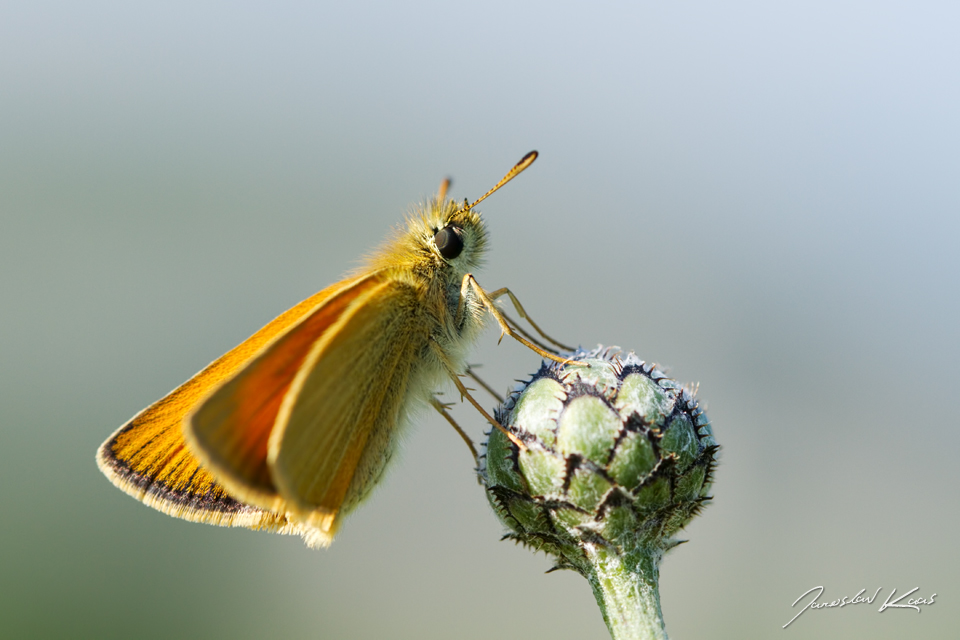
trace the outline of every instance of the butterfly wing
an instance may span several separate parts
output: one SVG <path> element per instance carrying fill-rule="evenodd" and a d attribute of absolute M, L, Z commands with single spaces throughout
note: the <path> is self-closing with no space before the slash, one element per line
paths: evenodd
<path fill-rule="evenodd" d="M 358 299 L 313 346 L 285 396 L 268 442 L 268 460 L 272 481 L 298 520 L 327 534 L 332 539 L 338 525 L 338 516 L 354 508 L 377 482 L 392 452 L 398 425 L 405 413 L 409 384 L 429 341 L 429 325 L 414 287 L 400 282 L 387 280 Z"/>
<path fill-rule="evenodd" d="M 285 513 L 266 510 L 243 502 L 233 497 L 187 447 L 181 425 L 186 415 L 214 389 L 232 376 L 257 353 L 333 296 L 354 287 L 365 279 L 358 277 L 343 281 L 325 289 L 283 313 L 235 348 L 209 365 L 171 393 L 142 411 L 108 438 L 97 451 L 98 467 L 117 487 L 148 505 L 170 515 L 188 520 L 227 526 L 239 526 L 288 533 L 304 533 L 303 527 L 291 521 Z"/>
<path fill-rule="evenodd" d="M 269 510 L 282 512 L 287 508 L 273 483 L 267 462 L 269 438 L 283 399 L 314 344 L 323 336 L 333 332 L 347 316 L 352 306 L 363 304 L 371 292 L 382 285 L 382 278 L 375 272 L 345 286 L 328 297 L 308 315 L 265 348 L 238 372 L 197 406 L 195 412 L 184 421 L 183 432 L 188 444 L 205 469 L 210 470 L 231 494 L 244 502 Z"/>

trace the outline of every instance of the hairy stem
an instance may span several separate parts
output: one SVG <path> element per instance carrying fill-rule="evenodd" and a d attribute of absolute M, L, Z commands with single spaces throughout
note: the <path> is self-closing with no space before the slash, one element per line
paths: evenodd
<path fill-rule="evenodd" d="M 663 552 L 657 549 L 637 549 L 626 555 L 615 549 L 589 544 L 585 548 L 588 564 L 584 569 L 613 640 L 667 640 L 660 604 L 658 585 L 658 564 Z"/>

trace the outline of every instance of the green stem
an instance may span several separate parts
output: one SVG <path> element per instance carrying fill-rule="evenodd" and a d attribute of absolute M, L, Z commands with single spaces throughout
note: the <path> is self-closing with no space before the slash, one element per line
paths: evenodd
<path fill-rule="evenodd" d="M 618 550 L 594 545 L 584 545 L 589 564 L 587 576 L 613 640 L 668 640 L 664 627 L 658 589 L 658 564 L 663 552 L 658 549 L 636 549 L 624 556 Z"/>

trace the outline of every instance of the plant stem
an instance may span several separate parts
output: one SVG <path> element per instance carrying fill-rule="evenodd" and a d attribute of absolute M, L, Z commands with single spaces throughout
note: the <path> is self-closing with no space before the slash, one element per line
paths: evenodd
<path fill-rule="evenodd" d="M 663 554 L 661 549 L 636 548 L 624 556 L 620 550 L 588 543 L 585 547 L 587 559 L 586 574 L 613 640 L 668 640 L 662 616 L 658 587 L 658 563 Z"/>

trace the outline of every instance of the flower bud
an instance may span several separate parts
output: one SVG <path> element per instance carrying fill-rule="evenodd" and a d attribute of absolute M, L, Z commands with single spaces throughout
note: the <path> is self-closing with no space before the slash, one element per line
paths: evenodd
<path fill-rule="evenodd" d="M 681 387 L 658 368 L 618 349 L 600 347 L 590 352 L 579 350 L 569 357 L 591 366 L 546 364 L 526 383 L 513 390 L 497 414 L 498 421 L 526 445 L 522 451 L 496 428 L 490 432 L 480 472 L 492 507 L 510 532 L 504 536 L 556 557 L 556 568 L 575 569 L 590 580 L 609 626 L 617 604 L 600 583 L 608 572 L 631 574 L 653 590 L 655 614 L 660 615 L 656 584 L 659 561 L 665 551 L 679 543 L 672 536 L 696 515 L 707 501 L 718 448 L 709 421 L 689 388 Z"/>

